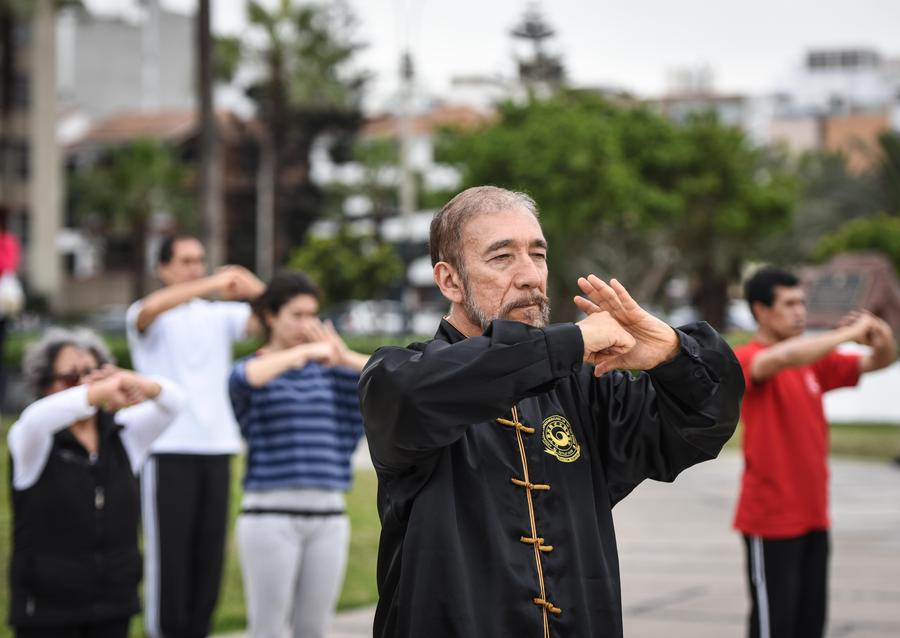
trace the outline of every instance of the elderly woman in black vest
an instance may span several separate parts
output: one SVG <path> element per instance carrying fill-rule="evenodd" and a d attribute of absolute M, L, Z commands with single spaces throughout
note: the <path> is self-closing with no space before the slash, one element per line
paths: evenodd
<path fill-rule="evenodd" d="M 137 473 L 152 443 L 172 421 L 184 400 L 179 389 L 166 380 L 148 378 L 110 366 L 111 357 L 104 343 L 90 331 L 53 328 L 25 352 L 24 372 L 40 398 L 26 408 L 8 433 L 8 446 L 12 461 L 13 547 L 10 570 L 11 592 L 9 620 L 19 638 L 126 638 L 130 617 L 139 611 L 137 588 L 142 573 L 137 541 L 140 506 Z"/>

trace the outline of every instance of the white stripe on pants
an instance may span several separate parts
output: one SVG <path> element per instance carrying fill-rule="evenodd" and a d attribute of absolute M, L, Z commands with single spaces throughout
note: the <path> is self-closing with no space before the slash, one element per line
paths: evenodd
<path fill-rule="evenodd" d="M 149 638 L 155 638 L 161 635 L 159 621 L 160 577 L 159 572 L 159 544 L 156 494 L 157 468 L 157 460 L 151 455 L 146 461 L 142 469 L 140 484 L 143 529 L 144 539 L 143 543 L 144 555 L 144 584 L 145 606 L 144 612 L 145 630 Z"/>
<path fill-rule="evenodd" d="M 278 514 L 241 514 L 237 520 L 236 534 L 242 571 L 248 618 L 248 638 L 283 638 L 288 622 L 293 626 L 293 638 L 325 638 L 339 595 L 346 565 L 349 545 L 349 521 L 346 515 L 316 516 L 301 516 Z"/>

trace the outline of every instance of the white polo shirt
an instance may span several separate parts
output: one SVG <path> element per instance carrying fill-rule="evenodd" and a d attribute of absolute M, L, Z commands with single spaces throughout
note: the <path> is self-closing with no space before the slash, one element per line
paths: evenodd
<path fill-rule="evenodd" d="M 136 302 L 129 307 L 126 317 L 128 342 L 134 367 L 141 374 L 158 376 L 170 379 L 180 386 L 187 398 L 183 408 L 170 427 L 156 440 L 151 449 L 153 453 L 232 454 L 241 451 L 241 437 L 230 405 L 227 384 L 232 362 L 232 344 L 244 336 L 251 309 L 247 303 L 213 301 L 194 299 L 159 315 L 142 334 L 137 331 L 137 320 L 143 301 Z"/>

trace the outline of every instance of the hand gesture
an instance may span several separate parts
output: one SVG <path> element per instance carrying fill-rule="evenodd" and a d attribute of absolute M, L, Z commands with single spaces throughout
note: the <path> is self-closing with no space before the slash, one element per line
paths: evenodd
<path fill-rule="evenodd" d="M 140 403 L 159 394 L 160 388 L 157 383 L 126 370 L 116 370 L 115 372 L 88 384 L 88 402 L 107 411 L 114 411 Z"/>
<path fill-rule="evenodd" d="M 855 342 L 875 348 L 886 345 L 893 339 L 893 334 L 889 324 L 883 320 L 867 311 L 853 311 L 844 316 L 839 323 L 839 327 L 849 327 L 853 334 L 852 338 Z"/>
<path fill-rule="evenodd" d="M 866 310 L 852 311 L 841 318 L 838 324 L 839 328 L 848 328 L 851 334 L 850 339 L 855 342 L 864 345 L 871 345 L 870 341 L 873 333 L 879 320 Z"/>
<path fill-rule="evenodd" d="M 235 265 L 229 265 L 219 268 L 216 272 L 219 293 L 223 299 L 230 300 L 251 299 L 264 292 L 265 286 L 256 276 L 244 267 Z"/>
<path fill-rule="evenodd" d="M 625 353 L 605 362 L 607 369 L 620 368 L 648 370 L 674 357 L 679 349 L 679 339 L 672 327 L 650 314 L 638 305 L 623 286 L 614 278 L 607 284 L 592 274 L 578 279 L 579 287 L 589 299 L 577 295 L 574 300 L 577 307 L 590 316 L 599 312 L 607 312 L 635 339 L 635 345 Z"/>
<path fill-rule="evenodd" d="M 599 376 L 605 372 L 617 366 L 611 364 L 630 351 L 635 345 L 635 341 L 631 334 L 624 330 L 612 316 L 607 311 L 599 311 L 591 314 L 585 319 L 576 324 L 581 330 L 584 343 L 584 361 L 593 365 L 595 376 Z"/>

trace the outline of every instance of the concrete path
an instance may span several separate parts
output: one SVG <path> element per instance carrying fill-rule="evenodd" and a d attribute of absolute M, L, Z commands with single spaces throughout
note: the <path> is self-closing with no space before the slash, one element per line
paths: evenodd
<path fill-rule="evenodd" d="M 741 542 L 730 526 L 741 464 L 738 456 L 732 453 L 684 472 L 674 485 L 646 482 L 615 509 L 622 578 L 626 638 L 743 638 L 747 605 Z M 829 638 L 895 638 L 900 635 L 900 466 L 840 460 L 833 462 L 833 552 Z M 371 635 L 373 608 L 340 613 L 336 619 L 329 638 L 358 638 Z"/>

